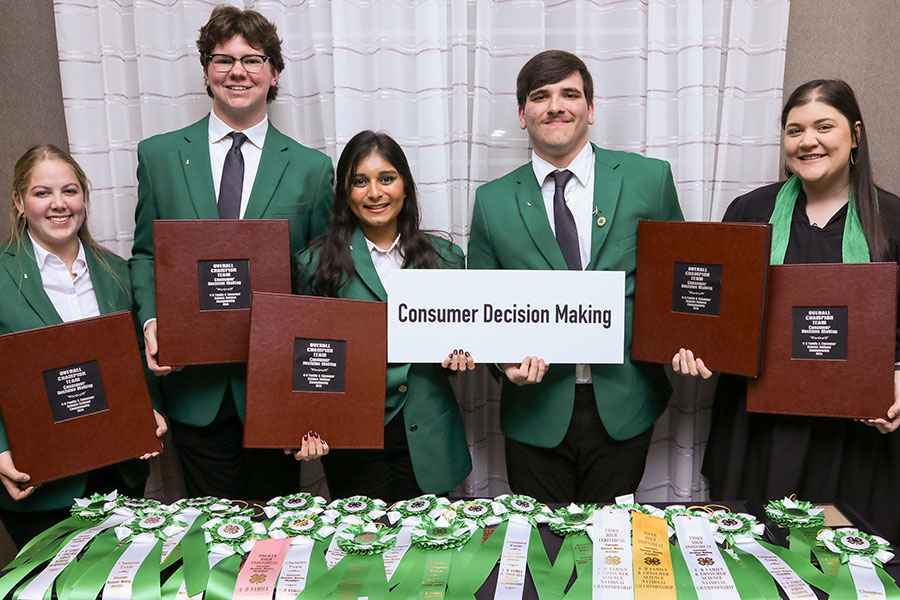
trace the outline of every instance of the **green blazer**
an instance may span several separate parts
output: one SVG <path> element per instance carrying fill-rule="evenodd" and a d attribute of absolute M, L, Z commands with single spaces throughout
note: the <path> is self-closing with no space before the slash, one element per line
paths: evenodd
<path fill-rule="evenodd" d="M 207 116 L 186 128 L 142 140 L 138 146 L 138 201 L 136 209 L 133 255 L 129 261 L 134 296 L 139 320 L 143 323 L 156 316 L 155 303 L 153 221 L 157 219 L 218 219 L 218 211 L 210 163 Z M 304 248 L 308 240 L 326 230 L 333 193 L 333 167 L 330 159 L 320 152 L 305 147 L 281 133 L 270 122 L 262 152 L 259 167 L 244 217 L 248 219 L 288 219 L 290 223 L 290 241 L 291 255 Z M 205 426 L 212 422 L 230 384 L 239 415 L 243 417 L 245 396 L 246 364 L 192 366 L 159 379 L 167 417 L 178 422 L 195 426 Z"/>
<path fill-rule="evenodd" d="M 43 288 L 41 278 L 30 241 L 26 238 L 21 244 L 12 243 L 0 254 L 0 335 L 63 323 Z M 89 248 L 85 247 L 85 254 L 94 290 L 101 314 L 132 309 L 132 303 L 128 268 L 124 259 L 108 251 L 104 256 L 111 270 L 120 278 L 119 282 L 102 266 Z M 18 502 L 13 501 L 4 490 L 0 491 L 0 508 L 26 512 L 66 508 L 72 505 L 73 498 L 83 496 L 88 475 L 82 474 L 41 485 L 30 497 Z M 145 461 L 133 460 L 118 464 L 122 476 L 129 485 L 136 486 L 145 480 L 148 472 Z M 0 420 L 0 451 L 8 450 L 9 446 L 2 420 Z M 149 380 L 151 397 L 154 401 L 154 408 L 159 408 L 155 381 Z"/>
<path fill-rule="evenodd" d="M 471 471 L 472 465 L 460 410 L 449 382 L 440 365 L 430 364 L 401 364 L 391 363 L 387 365 L 385 425 L 402 410 L 413 469 L 419 487 L 426 493 L 442 494 L 456 487 Z M 362 231 L 358 226 L 351 237 L 350 250 L 356 271 L 338 293 L 341 298 L 387 302 L 387 296 L 373 263 Z M 464 256 L 459 247 L 444 239 L 428 236 L 437 253 L 440 268 L 464 268 Z M 295 259 L 298 275 L 297 293 L 309 293 L 309 281 L 317 263 L 317 253 L 307 250 Z"/>
<path fill-rule="evenodd" d="M 593 388 L 599 414 L 610 436 L 619 440 L 635 437 L 652 426 L 667 402 L 668 385 L 661 366 L 630 361 L 638 219 L 683 220 L 668 163 L 634 154 L 607 150 L 594 146 L 595 160 L 594 185 L 594 213 L 591 225 L 591 257 L 586 270 L 625 271 L 625 314 L 624 365 L 591 365 Z M 567 266 L 549 223 L 539 184 L 529 163 L 498 179 L 479 187 L 476 193 L 468 251 L 468 268 L 483 269 L 567 270 Z M 541 383 L 519 387 L 502 378 L 501 407 L 501 426 L 506 436 L 518 441 L 541 447 L 555 447 L 562 441 L 570 423 L 574 405 L 575 365 L 552 363 Z M 602 227 L 597 224 L 600 217 L 606 218 Z"/>

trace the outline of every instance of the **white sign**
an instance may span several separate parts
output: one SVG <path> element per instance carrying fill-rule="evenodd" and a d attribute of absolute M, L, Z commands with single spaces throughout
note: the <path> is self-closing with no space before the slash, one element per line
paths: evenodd
<path fill-rule="evenodd" d="M 480 363 L 519 362 L 526 356 L 536 356 L 550 363 L 622 364 L 624 351 L 624 272 L 606 271 L 427 270 L 405 269 L 390 272 L 384 283 L 388 296 L 388 361 L 402 363 L 439 363 L 454 349 L 465 349 Z"/>

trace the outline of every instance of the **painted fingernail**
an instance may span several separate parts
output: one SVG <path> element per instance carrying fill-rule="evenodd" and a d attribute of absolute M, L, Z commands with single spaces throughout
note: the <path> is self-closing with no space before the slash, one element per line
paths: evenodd
<path fill-rule="evenodd" d="M 319 438 L 319 434 L 317 432 L 313 432 L 313 436 L 318 439 Z"/>
<path fill-rule="evenodd" d="M 309 437 L 308 433 L 307 435 L 306 433 L 303 437 L 303 441 L 307 441 Z"/>
<path fill-rule="evenodd" d="M 453 355 L 457 355 L 459 354 L 459 350 L 458 349 L 454 349 L 453 351 Z"/>
<path fill-rule="evenodd" d="M 470 354 L 467 350 L 467 352 L 465 352 L 465 356 L 468 357 L 470 356 Z"/>

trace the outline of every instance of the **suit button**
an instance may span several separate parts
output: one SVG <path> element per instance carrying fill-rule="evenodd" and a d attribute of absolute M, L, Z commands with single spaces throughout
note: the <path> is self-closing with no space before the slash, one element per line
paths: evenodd
<path fill-rule="evenodd" d="M 410 431 L 416 431 L 418 428 L 419 427 L 415 424 L 414 424 L 410 426 Z"/>
<path fill-rule="evenodd" d="M 405 385 L 400 385 L 398 389 L 399 392 L 401 393 L 405 393 L 408 391 L 408 387 Z"/>

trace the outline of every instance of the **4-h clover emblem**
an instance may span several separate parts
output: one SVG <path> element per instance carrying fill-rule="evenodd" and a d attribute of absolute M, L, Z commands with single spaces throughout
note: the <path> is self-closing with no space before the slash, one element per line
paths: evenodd
<path fill-rule="evenodd" d="M 856 536 L 846 536 L 842 538 L 842 542 L 847 545 L 859 548 L 867 548 L 870 544 L 864 539 L 860 537 Z"/>
<path fill-rule="evenodd" d="M 656 557 L 645 557 L 644 559 L 644 563 L 649 566 L 659 566 L 661 563 L 660 559 Z"/>
<path fill-rule="evenodd" d="M 426 509 L 430 506 L 430 503 L 424 500 L 416 500 L 407 505 L 407 510 L 411 512 L 420 512 Z"/>
<path fill-rule="evenodd" d="M 253 584 L 261 584 L 265 582 L 266 578 L 266 574 L 255 574 L 250 576 L 249 582 Z"/>
<path fill-rule="evenodd" d="M 158 527 L 165 524 L 165 518 L 158 516 L 154 515 L 146 517 L 139 521 L 138 525 L 145 529 L 150 529 Z"/>
<path fill-rule="evenodd" d="M 714 559 L 707 557 L 701 557 L 697 559 L 697 563 L 700 565 L 705 566 L 711 566 L 715 564 L 715 563 Z"/>
<path fill-rule="evenodd" d="M 621 562 L 621 558 L 618 556 L 607 556 L 605 559 L 605 563 L 608 565 L 619 565 Z"/>
<path fill-rule="evenodd" d="M 357 512 L 362 510 L 366 508 L 366 503 L 357 500 L 353 500 L 348 502 L 344 504 L 344 508 L 350 512 Z"/>
<path fill-rule="evenodd" d="M 475 503 L 471 503 L 464 506 L 462 510 L 463 513 L 468 516 L 474 516 L 478 517 L 484 514 L 488 511 L 488 508 L 480 504 Z"/>
<path fill-rule="evenodd" d="M 534 510 L 534 504 L 529 501 L 519 498 L 514 500 L 513 500 L 512 504 L 517 508 L 525 512 L 529 512 Z"/>
<path fill-rule="evenodd" d="M 223 532 L 227 534 L 236 534 L 240 532 L 241 530 L 238 526 L 234 525 L 227 525 L 223 527 Z"/>
<path fill-rule="evenodd" d="M 283 501 L 283 505 L 288 508 L 292 508 L 293 509 L 305 507 L 309 502 L 309 501 L 306 497 L 299 496 L 287 498 Z"/>
<path fill-rule="evenodd" d="M 717 521 L 721 528 L 728 530 L 733 530 L 740 529 L 745 524 L 740 521 L 734 518 L 729 517 Z"/>
<path fill-rule="evenodd" d="M 367 544 L 373 542 L 377 537 L 376 533 L 366 532 L 361 532 L 354 537 L 355 541 L 360 543 Z"/>

